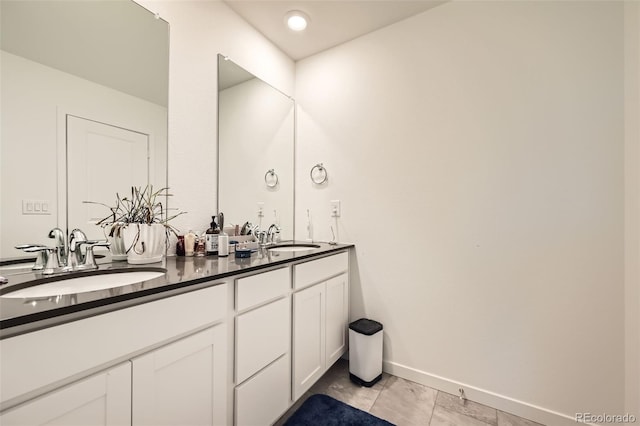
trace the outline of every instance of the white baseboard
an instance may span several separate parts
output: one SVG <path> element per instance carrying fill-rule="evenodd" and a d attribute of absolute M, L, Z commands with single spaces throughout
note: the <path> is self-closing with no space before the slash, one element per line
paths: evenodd
<path fill-rule="evenodd" d="M 458 382 L 393 362 L 383 361 L 383 371 L 390 374 L 439 390 L 455 395 L 459 395 L 459 388 L 463 388 L 467 399 L 546 425 L 551 426 L 576 426 L 577 423 L 574 416 L 561 413 L 540 407 L 502 395 L 466 384 Z M 583 425 L 595 425 L 591 423 L 579 423 Z"/>

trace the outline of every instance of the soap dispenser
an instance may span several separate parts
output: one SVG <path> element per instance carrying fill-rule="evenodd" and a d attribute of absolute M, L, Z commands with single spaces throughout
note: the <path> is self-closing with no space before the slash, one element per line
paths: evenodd
<path fill-rule="evenodd" d="M 218 225 L 215 221 L 215 216 L 212 216 L 212 221 L 210 225 L 210 228 L 206 231 L 205 235 L 206 241 L 206 255 L 218 255 L 218 239 L 220 232 Z"/>

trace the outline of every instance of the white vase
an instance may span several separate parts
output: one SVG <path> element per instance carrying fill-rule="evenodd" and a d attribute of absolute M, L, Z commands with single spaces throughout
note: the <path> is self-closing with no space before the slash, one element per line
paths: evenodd
<path fill-rule="evenodd" d="M 125 224 L 121 223 L 114 223 L 109 227 L 109 232 L 106 236 L 110 244 L 110 249 L 112 261 L 126 261 L 128 257 L 126 252 L 127 248 L 126 248 L 123 235 L 124 233 L 123 231 Z"/>
<path fill-rule="evenodd" d="M 125 246 L 127 249 L 127 262 L 130 264 L 144 264 L 162 262 L 166 248 L 166 228 L 160 224 L 138 224 L 132 223 L 123 228 L 123 234 Z"/>

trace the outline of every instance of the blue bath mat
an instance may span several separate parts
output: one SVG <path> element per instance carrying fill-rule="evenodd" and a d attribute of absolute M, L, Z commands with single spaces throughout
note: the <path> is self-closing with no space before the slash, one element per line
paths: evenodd
<path fill-rule="evenodd" d="M 331 397 L 321 394 L 316 394 L 309 397 L 287 421 L 284 426 L 393 426 L 393 424 L 372 415 L 366 412 L 343 403 Z"/>

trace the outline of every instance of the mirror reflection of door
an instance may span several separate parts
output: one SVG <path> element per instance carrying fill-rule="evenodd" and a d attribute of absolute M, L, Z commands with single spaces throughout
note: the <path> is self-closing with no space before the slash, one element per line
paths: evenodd
<path fill-rule="evenodd" d="M 68 232 L 78 227 L 84 231 L 89 239 L 105 239 L 101 228 L 95 223 L 108 215 L 110 211 L 102 205 L 82 203 L 84 200 L 102 203 L 111 206 L 115 205 L 116 192 L 122 197 L 129 195 L 131 186 L 144 186 L 148 184 L 150 173 L 150 152 L 149 135 L 100 122 L 67 115 L 67 174 Z"/>

